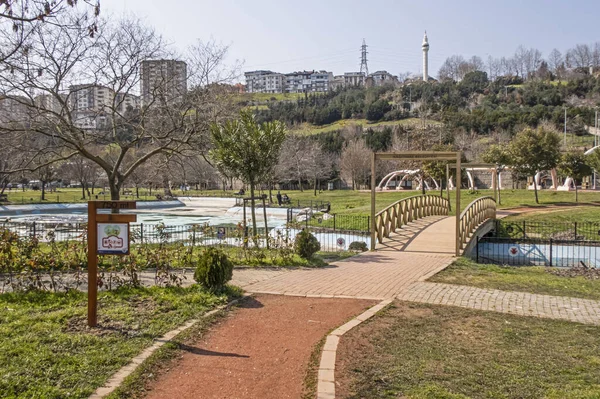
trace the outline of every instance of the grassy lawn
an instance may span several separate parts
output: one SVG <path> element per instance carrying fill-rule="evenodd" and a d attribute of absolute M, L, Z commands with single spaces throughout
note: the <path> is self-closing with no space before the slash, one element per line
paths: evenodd
<path fill-rule="evenodd" d="M 211 294 L 195 286 L 188 288 L 165 288 L 131 289 L 99 293 L 99 328 L 90 329 L 86 328 L 86 294 L 79 292 L 59 294 L 40 292 L 5 294 L 0 295 L 0 361 L 0 398 L 45 398 L 86 397 L 156 338 L 186 321 L 202 314 L 220 304 L 225 304 L 229 297 L 238 296 L 239 290 L 231 288 L 222 295 Z"/>
<path fill-rule="evenodd" d="M 600 206 L 580 206 L 582 207 L 560 209 L 549 211 L 519 214 L 506 217 L 504 220 L 508 222 L 520 222 L 524 221 L 554 223 L 577 222 L 596 222 L 600 221 Z"/>
<path fill-rule="evenodd" d="M 413 399 L 512 398 L 539 399 L 600 398 L 600 327 L 529 317 L 524 317 L 452 307 L 396 302 L 378 316 L 350 331 L 342 340 L 339 348 L 336 376 L 341 387 L 336 388 L 336 398 L 409 398 Z"/>
<path fill-rule="evenodd" d="M 478 264 L 466 258 L 460 258 L 443 271 L 431 277 L 428 281 L 442 283 L 472 286 L 482 288 L 497 289 L 507 291 L 516 291 L 559 296 L 577 297 L 595 300 L 600 300 L 600 280 L 588 279 L 581 276 L 571 277 L 564 277 L 555 275 L 548 272 L 551 268 L 539 266 L 533 267 L 516 267 Z"/>
<path fill-rule="evenodd" d="M 60 188 L 55 191 L 45 193 L 45 201 L 41 200 L 41 190 L 7 190 L 4 192 L 8 197 L 8 201 L 12 204 L 52 203 L 68 203 L 87 202 L 89 199 L 82 199 L 82 192 L 80 188 Z M 151 196 L 147 189 L 139 189 L 140 198 L 135 198 L 135 190 L 132 190 L 134 195 L 121 195 L 121 199 L 126 200 L 139 200 L 143 201 L 150 200 L 156 200 L 155 192 L 162 194 L 162 190 L 154 191 Z M 106 190 L 96 188 L 92 198 L 93 200 L 97 194 L 100 200 L 110 200 L 110 193 Z M 99 195 L 100 191 L 104 193 Z"/>
<path fill-rule="evenodd" d="M 405 126 L 417 126 L 423 124 L 420 118 L 408 118 L 394 121 L 370 122 L 365 119 L 346 119 L 337 121 L 331 124 L 320 126 L 311 125 L 306 123 L 290 129 L 291 133 L 306 135 L 318 134 L 343 129 L 344 127 L 356 125 L 361 126 L 364 128 L 402 125 Z M 433 120 L 428 120 L 427 124 L 432 125 L 436 125 L 440 123 Z"/>
<path fill-rule="evenodd" d="M 305 190 L 304 192 L 296 191 L 285 191 L 292 201 L 300 200 L 304 201 L 309 200 L 330 201 L 332 205 L 332 213 L 345 214 L 370 215 L 370 192 L 346 190 L 323 191 L 314 196 L 312 190 Z M 574 192 L 539 191 L 540 204 L 535 203 L 534 191 L 528 190 L 503 190 L 501 194 L 501 204 L 497 208 L 502 209 L 520 207 L 536 207 L 543 208 L 552 205 L 575 205 Z M 377 192 L 376 207 L 378 211 L 398 200 L 411 196 L 420 195 L 420 191 L 395 191 Z M 493 196 L 493 190 L 479 190 L 472 192 L 462 189 L 461 196 L 461 205 L 463 209 L 474 200 L 483 196 Z M 580 191 L 579 196 L 579 202 L 583 204 L 588 203 L 595 203 L 600 204 L 600 193 Z M 455 192 L 451 192 L 450 196 L 454 210 Z M 429 194 L 439 195 L 439 191 L 428 191 Z"/>

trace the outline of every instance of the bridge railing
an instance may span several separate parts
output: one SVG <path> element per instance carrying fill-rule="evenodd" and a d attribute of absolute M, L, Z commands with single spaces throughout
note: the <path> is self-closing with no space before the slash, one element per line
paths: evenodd
<path fill-rule="evenodd" d="M 435 215 L 448 215 L 449 207 L 449 201 L 445 198 L 439 196 L 429 195 L 421 195 L 406 198 L 398 201 L 390 205 L 375 215 L 375 233 L 378 243 L 382 243 L 384 238 L 389 238 L 390 234 L 408 223 L 424 217 Z"/>
<path fill-rule="evenodd" d="M 462 250 L 473 232 L 483 223 L 487 220 L 496 218 L 496 202 L 493 197 L 485 196 L 477 199 L 470 203 L 463 211 L 460 215 L 457 242 L 458 248 Z"/>

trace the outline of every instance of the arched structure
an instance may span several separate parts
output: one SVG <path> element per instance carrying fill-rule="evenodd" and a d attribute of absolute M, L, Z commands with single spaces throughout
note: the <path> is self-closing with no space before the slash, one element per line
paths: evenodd
<path fill-rule="evenodd" d="M 423 183 L 421 173 L 421 169 L 417 169 L 411 170 L 407 169 L 405 170 L 398 170 L 390 173 L 385 176 L 380 182 L 377 186 L 377 191 L 383 191 L 390 190 L 389 183 L 398 177 L 402 177 L 395 186 L 395 190 L 402 190 L 402 183 L 406 181 L 413 180 L 417 182 L 416 186 L 411 188 L 415 190 L 421 190 L 422 184 L 424 184 L 426 190 L 431 190 L 430 181 L 433 181 L 434 189 L 438 190 L 440 188 L 438 182 L 434 179 L 427 179 L 427 177 Z"/>
<path fill-rule="evenodd" d="M 551 189 L 555 189 L 559 186 L 558 181 L 557 173 L 556 169 L 551 169 L 549 172 L 552 181 L 552 185 L 548 188 Z M 536 185 L 539 190 L 541 187 L 540 183 L 541 183 L 543 178 L 548 176 L 548 171 L 540 171 L 534 176 L 535 182 Z M 529 190 L 534 190 L 534 186 L 533 182 L 527 185 Z"/>

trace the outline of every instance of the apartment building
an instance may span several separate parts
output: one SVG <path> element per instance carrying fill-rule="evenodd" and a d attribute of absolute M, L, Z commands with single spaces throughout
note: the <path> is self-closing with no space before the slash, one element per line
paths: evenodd
<path fill-rule="evenodd" d="M 170 59 L 164 60 L 146 60 L 142 62 L 140 70 L 141 80 L 141 95 L 142 105 L 147 106 L 151 105 L 157 100 L 169 102 L 177 102 L 181 101 L 187 92 L 187 64 L 184 62 Z"/>
<path fill-rule="evenodd" d="M 274 72 L 267 70 L 259 70 L 255 71 L 250 71 L 245 73 L 246 85 L 246 92 L 251 93 L 283 93 L 286 82 L 286 76 L 283 74 Z"/>
<path fill-rule="evenodd" d="M 121 115 L 129 108 L 135 109 L 140 107 L 141 103 L 140 97 L 132 94 L 126 93 L 116 93 L 115 103 L 116 109 Z"/>
<path fill-rule="evenodd" d="M 369 75 L 373 80 L 373 84 L 376 86 L 382 86 L 388 84 L 393 84 L 398 83 L 398 78 L 384 70 L 382 71 L 378 71 Z"/>
<path fill-rule="evenodd" d="M 347 86 L 356 86 L 363 85 L 365 82 L 365 74 L 362 72 L 347 72 L 345 73 L 344 74 L 344 85 Z"/>

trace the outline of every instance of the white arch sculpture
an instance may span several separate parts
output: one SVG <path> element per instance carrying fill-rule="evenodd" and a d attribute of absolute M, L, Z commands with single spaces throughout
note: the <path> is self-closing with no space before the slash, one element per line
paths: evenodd
<path fill-rule="evenodd" d="M 423 183 L 419 175 L 421 171 L 419 168 L 414 170 L 400 170 L 392 172 L 386 175 L 380 182 L 376 189 L 380 191 L 389 190 L 388 183 L 398 176 L 403 176 L 394 190 L 400 190 L 401 183 L 409 178 L 414 178 L 417 183 L 415 190 L 420 190 Z M 426 179 L 424 182 L 426 190 L 431 190 L 430 186 Z M 434 183 L 436 189 L 439 189 L 439 185 L 435 179 L 432 179 Z"/>
<path fill-rule="evenodd" d="M 570 177 L 567 177 L 565 180 L 564 184 L 560 185 L 557 187 L 557 191 L 574 191 L 575 189 L 575 184 L 574 180 Z"/>
<path fill-rule="evenodd" d="M 477 171 L 483 171 L 488 172 L 492 174 L 492 188 L 495 183 L 495 169 L 485 168 L 467 168 L 466 171 L 468 179 L 469 189 L 472 190 L 478 189 L 475 186 L 475 181 L 472 172 Z M 498 182 L 498 187 L 501 188 L 501 174 L 498 174 L 499 179 Z M 451 190 L 454 187 L 450 186 Z"/>
<path fill-rule="evenodd" d="M 552 181 L 552 186 L 548 189 L 556 189 L 559 185 L 558 183 L 557 172 L 555 168 L 550 170 L 550 174 Z M 538 190 L 540 187 L 540 182 L 544 171 L 538 171 L 534 177 L 535 181 L 536 186 L 537 184 Z M 534 190 L 534 185 L 533 183 L 527 186 L 529 190 Z"/>

